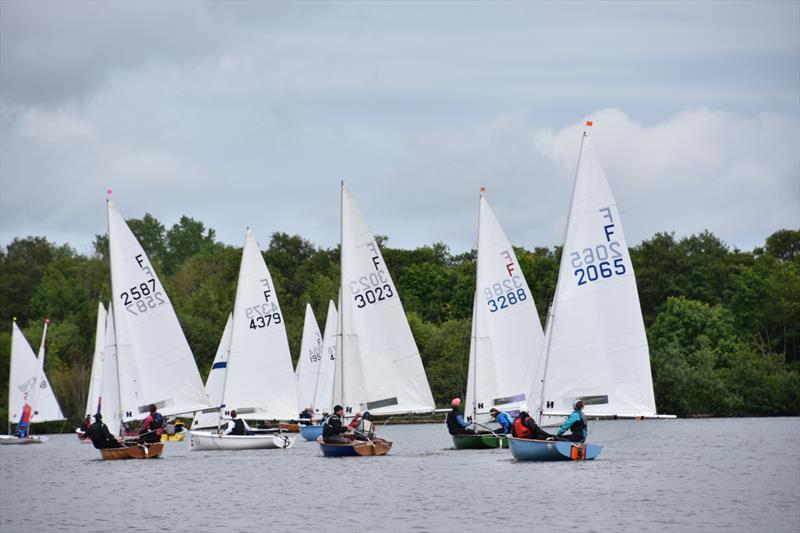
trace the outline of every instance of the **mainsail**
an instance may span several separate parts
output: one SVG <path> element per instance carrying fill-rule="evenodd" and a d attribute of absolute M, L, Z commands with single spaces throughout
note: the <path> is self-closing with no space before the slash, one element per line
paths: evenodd
<path fill-rule="evenodd" d="M 146 254 L 110 199 L 107 203 L 111 273 L 117 354 L 119 366 L 121 406 L 124 421 L 147 417 L 149 404 L 155 404 L 163 415 L 193 412 L 207 406 L 203 384 L 194 359 L 171 303 Z"/>
<path fill-rule="evenodd" d="M 541 376 L 543 369 L 542 353 L 544 337 L 533 297 L 511 244 L 503 231 L 486 199 L 481 195 L 479 210 L 479 227 L 476 282 L 465 410 L 478 422 L 485 423 L 490 419 L 489 409 L 512 410 L 539 401 Z"/>
<path fill-rule="evenodd" d="M 120 389 L 120 378 L 115 331 L 115 319 L 113 305 L 109 305 L 105 326 L 103 355 L 102 374 L 98 403 L 100 412 L 103 416 L 103 420 L 112 435 L 121 435 L 122 419 Z"/>
<path fill-rule="evenodd" d="M 98 303 L 98 308 L 94 352 L 86 404 L 85 415 L 91 415 L 101 411 L 99 402 L 101 393 L 105 342 L 105 335 L 107 316 L 107 311 L 102 303 Z"/>
<path fill-rule="evenodd" d="M 588 134 L 584 131 L 561 260 L 558 282 L 548 329 L 542 410 L 544 415 L 561 415 L 570 413 L 574 400 L 583 399 L 586 416 L 617 416 L 622 417 L 655 416 L 656 412 L 647 341 L 640 306 L 634 273 L 617 206 Z"/>
<path fill-rule="evenodd" d="M 328 413 L 332 412 L 335 362 L 337 357 L 337 336 L 338 314 L 336 307 L 333 301 L 329 301 L 327 315 L 323 337 L 322 357 L 318 369 L 318 378 L 315 390 L 315 395 L 312 404 L 315 409 L 315 413 L 320 414 Z"/>
<path fill-rule="evenodd" d="M 222 397 L 226 410 L 235 409 L 246 419 L 270 420 L 288 420 L 298 417 L 296 382 L 283 318 L 273 281 L 255 238 L 248 228 L 243 250 L 233 315 L 230 345 Z"/>
<path fill-rule="evenodd" d="M 306 306 L 300 353 L 298 359 L 296 375 L 297 379 L 298 406 L 302 409 L 314 405 L 320 365 L 322 357 L 323 341 L 317 322 L 310 304 Z"/>
<path fill-rule="evenodd" d="M 374 414 L 387 414 L 430 411 L 434 409 L 434 402 L 418 350 L 414 340 L 396 289 L 377 244 L 364 219 L 350 190 L 342 182 L 341 197 L 341 289 L 339 328 L 341 334 L 335 375 L 334 401 L 343 405 L 348 413 L 368 410 Z"/>
<path fill-rule="evenodd" d="M 19 423 L 24 405 L 30 405 L 33 413 L 31 417 L 31 423 L 63 420 L 64 417 L 47 378 L 43 370 L 47 323 L 44 330 L 38 358 L 14 320 L 12 328 L 12 341 L 9 374 L 9 391 L 8 420 L 9 424 Z"/>

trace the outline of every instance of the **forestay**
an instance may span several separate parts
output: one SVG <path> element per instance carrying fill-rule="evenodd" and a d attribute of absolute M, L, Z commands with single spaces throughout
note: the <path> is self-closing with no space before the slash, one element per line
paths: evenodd
<path fill-rule="evenodd" d="M 232 326 L 232 314 L 229 314 L 221 339 L 206 382 L 205 389 L 209 406 L 216 407 L 222 406 L 223 398 L 223 391 L 227 367 L 228 355 L 230 347 Z M 216 427 L 220 424 L 219 412 L 215 411 L 201 412 L 196 413 L 192 424 L 193 429 Z"/>
<path fill-rule="evenodd" d="M 412 336 L 400 299 L 377 244 L 348 188 L 342 183 L 341 200 L 341 274 L 340 327 L 341 335 L 334 389 L 335 402 L 343 404 L 348 412 L 368 410 L 376 414 L 383 414 L 430 411 L 434 408 L 434 402 L 417 347 Z"/>
<path fill-rule="evenodd" d="M 510 242 L 503 231 L 486 199 L 481 195 L 479 210 L 479 227 L 476 283 L 465 410 L 482 424 L 490 419 L 489 409 L 511 410 L 539 401 L 543 359 L 542 355 L 544 336 L 532 295 Z"/>
<path fill-rule="evenodd" d="M 584 132 L 563 250 L 550 327 L 543 399 L 544 415 L 570 413 L 573 400 L 583 399 L 587 416 L 652 416 L 656 413 L 647 342 L 634 273 L 617 206 L 588 135 Z"/>
<path fill-rule="evenodd" d="M 225 376 L 223 399 L 227 411 L 234 408 L 246 419 L 273 420 L 287 420 L 296 418 L 298 413 L 297 404 L 296 382 L 283 317 L 270 273 L 252 232 L 247 229 L 239 275 L 233 317 L 230 348 Z"/>
<path fill-rule="evenodd" d="M 84 413 L 86 415 L 91 415 L 98 412 L 100 406 L 98 402 L 100 398 L 102 381 L 105 340 L 105 335 L 107 316 L 107 312 L 103 304 L 99 301 L 98 308 L 94 352 L 89 385 L 86 407 Z"/>
<path fill-rule="evenodd" d="M 43 369 L 45 336 L 43 336 L 38 359 L 14 320 L 12 328 L 12 341 L 9 374 L 9 389 L 8 422 L 14 425 L 20 421 L 23 406 L 27 404 L 31 406 L 33 414 L 30 419 L 32 423 L 63 420 L 64 417 Z"/>
<path fill-rule="evenodd" d="M 155 404 L 163 415 L 192 412 L 206 407 L 206 397 L 199 371 L 170 301 L 145 252 L 111 201 L 107 202 L 108 210 L 109 240 L 114 315 L 116 323 L 116 336 L 117 354 L 120 368 L 121 406 L 124 421 L 147 417 L 149 404 Z"/>
<path fill-rule="evenodd" d="M 314 405 L 321 361 L 322 357 L 323 341 L 312 307 L 308 304 L 306 306 L 302 339 L 296 374 L 297 382 L 298 408 L 303 409 Z"/>

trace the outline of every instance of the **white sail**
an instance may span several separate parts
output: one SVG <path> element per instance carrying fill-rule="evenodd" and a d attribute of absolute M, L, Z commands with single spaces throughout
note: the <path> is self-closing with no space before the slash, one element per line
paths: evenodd
<path fill-rule="evenodd" d="M 574 400 L 584 400 L 586 416 L 652 416 L 656 414 L 648 347 L 633 269 L 617 206 L 588 135 L 584 132 L 567 227 L 549 332 L 543 400 L 544 415 L 568 414 Z"/>
<path fill-rule="evenodd" d="M 475 300 L 473 308 L 473 324 L 465 410 L 482 423 L 490 420 L 489 409 L 512 410 L 531 403 L 532 396 L 538 403 L 540 388 L 533 392 L 535 375 L 540 379 L 543 368 L 542 352 L 544 337 L 533 297 L 512 247 L 485 198 L 481 195 L 479 213 L 479 228 Z"/>
<path fill-rule="evenodd" d="M 42 369 L 44 354 L 44 336 L 40 350 L 41 359 L 37 358 L 28 342 L 14 320 L 12 328 L 12 341 L 9 374 L 9 389 L 8 422 L 14 424 L 18 423 L 22 414 L 22 409 L 25 404 L 31 405 L 32 410 L 31 423 L 63 420 L 64 417 L 47 378 Z"/>
<path fill-rule="evenodd" d="M 285 420 L 296 418 L 298 413 L 297 405 L 296 382 L 283 317 L 270 273 L 252 232 L 248 229 L 246 235 L 238 281 L 233 317 L 231 344 L 224 387 L 223 400 L 227 410 L 236 409 L 244 419 Z"/>
<path fill-rule="evenodd" d="M 109 240 L 113 302 L 116 325 L 116 339 L 119 368 L 123 420 L 140 419 L 148 416 L 148 404 L 155 404 L 163 415 L 192 412 L 206 407 L 206 397 L 201 378 L 195 361 L 170 301 L 145 252 L 111 201 L 108 200 Z"/>
<path fill-rule="evenodd" d="M 400 299 L 377 244 L 348 188 L 342 183 L 341 259 L 340 342 L 334 396 L 336 403 L 341 403 L 348 412 L 368 410 L 376 414 L 383 414 L 430 411 L 435 407 L 423 365 L 404 312 Z"/>
<path fill-rule="evenodd" d="M 298 407 L 302 409 L 314 405 L 322 355 L 323 341 L 311 306 L 307 303 L 305 313 L 303 333 L 300 354 L 298 358 L 296 375 L 297 381 Z"/>
<path fill-rule="evenodd" d="M 103 356 L 105 345 L 105 335 L 107 316 L 107 312 L 102 303 L 98 303 L 98 309 L 96 329 L 94 353 L 86 405 L 84 415 L 90 415 L 98 412 L 98 402 L 101 392 Z"/>
<path fill-rule="evenodd" d="M 229 314 L 221 339 L 206 382 L 205 389 L 209 406 L 221 406 L 223 399 L 222 397 L 227 367 L 228 354 L 230 349 L 232 325 L 232 314 Z M 196 413 L 192 425 L 193 429 L 216 427 L 220 424 L 220 418 L 219 413 L 214 411 L 204 413 L 200 412 Z"/>
<path fill-rule="evenodd" d="M 120 398 L 120 380 L 115 330 L 115 318 L 113 305 L 109 305 L 105 326 L 104 339 L 102 373 L 99 397 L 100 412 L 103 416 L 103 420 L 112 435 L 120 435 L 122 416 Z"/>
<path fill-rule="evenodd" d="M 327 315 L 323 337 L 322 358 L 319 365 L 318 372 L 318 379 L 314 398 L 312 404 L 317 414 L 332 413 L 333 401 L 334 371 L 337 352 L 337 338 L 338 314 L 336 306 L 333 301 L 329 301 Z"/>

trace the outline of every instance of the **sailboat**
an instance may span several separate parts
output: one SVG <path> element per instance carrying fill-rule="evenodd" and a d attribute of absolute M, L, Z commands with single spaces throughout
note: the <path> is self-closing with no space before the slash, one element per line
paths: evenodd
<path fill-rule="evenodd" d="M 233 409 L 246 420 L 291 420 L 297 417 L 297 403 L 296 382 L 283 317 L 270 273 L 254 236 L 248 228 L 246 233 L 230 330 L 230 336 L 224 368 L 220 405 L 228 415 Z M 220 431 L 222 412 L 218 415 L 217 430 L 191 429 L 192 450 L 230 450 L 268 448 L 288 448 L 294 444 L 294 438 L 282 433 L 265 433 L 249 435 L 223 435 Z"/>
<path fill-rule="evenodd" d="M 310 397 L 310 402 L 300 403 L 301 406 L 305 404 L 313 406 L 315 418 L 319 418 L 332 411 L 333 387 L 333 376 L 336 357 L 338 313 L 334 301 L 329 302 L 322 344 L 320 359 L 313 368 L 312 374 L 315 378 L 313 393 Z M 322 424 L 303 425 L 300 429 L 301 436 L 308 441 L 315 441 L 322 433 L 323 428 Z"/>
<path fill-rule="evenodd" d="M 227 367 L 227 360 L 231 342 L 232 314 L 229 315 L 209 373 L 205 386 L 208 403 L 211 406 L 220 406 L 223 402 L 222 394 L 225 381 L 225 374 Z M 214 411 L 196 413 L 192 422 L 192 429 L 198 429 L 217 428 L 220 422 L 219 413 Z"/>
<path fill-rule="evenodd" d="M 8 435 L 0 435 L 0 444 L 31 444 L 47 442 L 48 437 L 27 435 L 23 437 L 11 434 L 11 425 L 15 423 L 30 428 L 31 423 L 65 420 L 44 370 L 45 344 L 49 319 L 45 321 L 38 359 L 14 319 L 12 327 L 12 341 L 9 372 Z"/>
<path fill-rule="evenodd" d="M 102 302 L 98 302 L 98 308 L 95 341 L 95 345 L 85 410 L 86 416 L 90 416 L 100 411 L 101 407 L 100 401 L 102 380 L 103 360 L 103 356 L 105 345 L 105 335 L 106 323 L 108 314 Z M 90 442 L 82 429 L 79 428 L 75 430 L 80 440 L 86 443 Z"/>
<path fill-rule="evenodd" d="M 570 415 L 574 401 L 583 400 L 587 418 L 675 418 L 670 415 L 656 415 L 648 347 L 632 263 L 623 231 L 619 211 L 589 136 L 590 121 L 584 128 L 556 290 L 549 316 L 539 394 L 539 421 Z M 516 460 L 549 460 L 594 459 L 602 449 L 600 445 L 518 439 L 511 437 L 509 446 Z"/>
<path fill-rule="evenodd" d="M 503 231 L 485 197 L 481 194 L 479 202 L 479 220 L 476 285 L 474 298 L 470 352 L 466 399 L 466 408 L 471 410 L 470 419 L 479 427 L 485 427 L 491 418 L 489 410 L 494 407 L 500 411 L 518 412 L 531 401 L 534 387 L 534 376 L 541 373 L 542 367 L 541 355 L 544 343 L 544 336 L 532 294 L 510 242 Z M 451 435 L 456 449 L 472 449 L 508 447 L 508 441 L 491 431 L 480 431 L 474 435 Z"/>
<path fill-rule="evenodd" d="M 368 410 L 372 415 L 390 415 L 433 411 L 435 406 L 420 355 L 414 340 L 397 291 L 378 246 L 350 190 L 342 182 L 341 189 L 341 294 L 338 324 L 339 343 L 334 376 L 334 403 L 344 406 L 346 417 Z M 372 438 L 366 441 L 354 441 L 349 444 L 325 444 L 320 436 L 318 441 L 325 456 L 360 455 L 382 455 L 388 452 L 391 442 L 384 439 Z"/>
<path fill-rule="evenodd" d="M 104 422 L 113 434 L 119 434 L 123 423 L 147 418 L 149 405 L 154 404 L 163 416 L 191 413 L 208 407 L 202 381 L 193 356 L 176 316 L 172 305 L 146 254 L 117 209 L 109 198 L 107 205 L 112 294 L 114 295 L 106 323 L 105 343 L 100 402 Z M 163 442 L 148 444 L 127 444 L 121 448 L 100 449 L 103 459 L 153 458 L 159 456 L 163 449 Z"/>

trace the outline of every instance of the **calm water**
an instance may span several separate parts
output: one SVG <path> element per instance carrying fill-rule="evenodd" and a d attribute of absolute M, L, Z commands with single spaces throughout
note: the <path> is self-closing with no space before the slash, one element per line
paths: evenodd
<path fill-rule="evenodd" d="M 46 445 L 0 446 L 0 529 L 3 533 L 21 531 L 118 531 L 128 526 L 133 530 L 251 531 L 376 530 L 387 531 L 483 531 L 520 526 L 529 531 L 783 531 L 800 532 L 800 418 L 593 422 L 589 439 L 606 446 L 598 460 L 584 463 L 514 463 L 509 451 L 454 451 L 442 425 L 387 426 L 380 432 L 394 441 L 394 447 L 385 458 L 322 458 L 316 444 L 299 440 L 292 449 L 233 452 L 191 452 L 188 442 L 168 444 L 162 459 L 150 461 L 102 461 L 91 445 L 80 444 L 74 435 L 55 435 Z"/>

